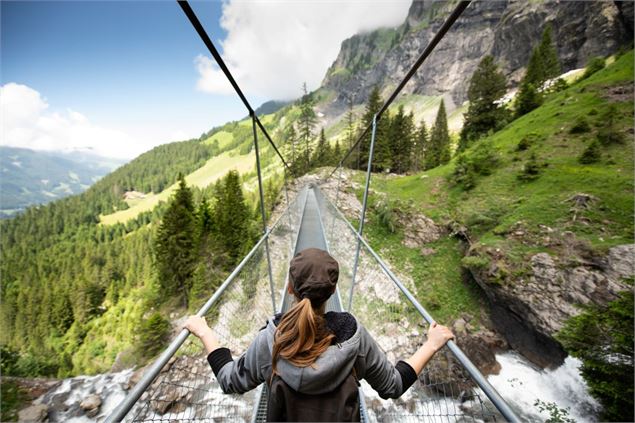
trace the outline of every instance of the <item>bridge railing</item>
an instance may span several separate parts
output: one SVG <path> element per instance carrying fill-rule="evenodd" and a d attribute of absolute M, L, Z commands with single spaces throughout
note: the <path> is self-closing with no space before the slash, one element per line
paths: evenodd
<path fill-rule="evenodd" d="M 435 320 L 416 299 L 417 288 L 413 281 L 401 281 L 351 224 L 333 203 L 340 194 L 337 180 L 322 185 L 322 190 L 316 190 L 321 213 L 327 227 L 326 233 L 332 255 L 340 262 L 341 275 L 339 285 L 343 303 L 351 303 L 350 311 L 368 330 L 393 362 L 410 357 L 425 341 L 427 325 Z M 399 400 L 381 400 L 368 384 L 363 384 L 370 421 L 462 421 L 466 420 L 489 421 L 501 420 L 516 421 L 515 414 L 454 342 L 450 341 L 447 346 L 437 353 L 424 369 L 417 382 Z M 344 207 L 355 207 L 354 204 L 343 202 Z M 352 246 L 359 242 L 359 254 Z M 355 215 L 360 211 L 354 209 L 348 211 Z"/>
<path fill-rule="evenodd" d="M 108 418 L 108 422 L 124 421 L 128 422 L 221 421 L 251 421 L 259 396 L 257 390 L 241 395 L 224 395 L 207 362 L 202 343 L 183 329 L 163 353 L 148 367 L 138 370 L 129 384 L 134 384 L 120 405 Z M 222 345 L 228 347 L 235 358 L 243 353 L 258 331 L 274 313 L 271 297 L 271 285 L 275 299 L 281 297 L 301 217 L 304 192 L 300 192 L 283 213 L 273 217 L 275 221 L 263 236 L 224 282 L 218 287 L 209 287 L 214 294 L 197 314 L 205 317 Z M 272 286 L 269 277 L 269 263 L 271 262 Z"/>

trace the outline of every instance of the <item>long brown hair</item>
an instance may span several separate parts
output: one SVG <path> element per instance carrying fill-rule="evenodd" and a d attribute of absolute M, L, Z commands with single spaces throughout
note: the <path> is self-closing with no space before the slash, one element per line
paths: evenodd
<path fill-rule="evenodd" d="M 272 371 L 276 373 L 278 357 L 282 357 L 297 367 L 307 367 L 315 363 L 316 359 L 330 346 L 335 335 L 329 332 L 323 313 L 325 303 L 322 303 L 316 311 L 308 298 L 304 298 L 286 312 L 278 325 L 274 338 L 272 357 Z"/>

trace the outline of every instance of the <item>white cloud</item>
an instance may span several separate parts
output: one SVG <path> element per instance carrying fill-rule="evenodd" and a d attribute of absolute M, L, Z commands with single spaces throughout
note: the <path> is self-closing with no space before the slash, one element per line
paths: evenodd
<path fill-rule="evenodd" d="M 288 99 L 300 96 L 303 81 L 311 91 L 318 87 L 327 69 L 336 58 L 343 40 L 357 33 L 383 27 L 395 27 L 405 20 L 410 2 L 405 0 L 381 1 L 374 0 L 322 1 L 259 1 L 229 0 L 223 7 L 221 25 L 228 33 L 227 38 L 222 42 L 223 58 L 239 84 L 248 94 L 275 99 Z M 202 91 L 218 94 L 232 93 L 231 88 L 210 57 L 199 56 L 194 60 L 199 76 L 197 88 Z"/>
<path fill-rule="evenodd" d="M 2 134 L 0 144 L 8 146 L 51 151 L 87 150 L 102 156 L 122 158 L 132 158 L 151 147 L 148 142 L 137 139 L 122 131 L 102 127 L 91 123 L 87 117 L 76 111 L 69 109 L 61 113 L 49 111 L 49 105 L 39 92 L 27 86 L 14 83 L 9 83 L 0 87 L 0 124 Z"/>

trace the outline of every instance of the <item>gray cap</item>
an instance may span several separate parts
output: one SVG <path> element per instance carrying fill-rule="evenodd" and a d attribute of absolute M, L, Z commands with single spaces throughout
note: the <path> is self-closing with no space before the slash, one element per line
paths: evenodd
<path fill-rule="evenodd" d="M 308 298 L 314 306 L 318 306 L 327 300 L 335 290 L 339 274 L 339 267 L 338 262 L 325 251 L 317 248 L 308 248 L 297 253 L 291 261 L 290 265 L 289 276 L 290 282 L 296 295 L 301 299 Z"/>

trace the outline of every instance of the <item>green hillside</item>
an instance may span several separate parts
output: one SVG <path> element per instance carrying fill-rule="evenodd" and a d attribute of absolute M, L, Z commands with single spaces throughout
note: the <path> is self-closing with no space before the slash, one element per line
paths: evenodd
<path fill-rule="evenodd" d="M 485 266 L 493 259 L 482 251 L 497 251 L 500 283 L 512 283 L 528 270 L 529 256 L 542 251 L 562 256 L 572 255 L 570 249 L 600 253 L 612 246 L 633 242 L 633 171 L 633 52 L 619 58 L 616 63 L 561 92 L 549 96 L 541 107 L 507 125 L 503 130 L 482 139 L 448 164 L 429 171 L 401 177 L 373 175 L 371 189 L 388 195 L 388 206 L 373 203 L 368 234 L 373 245 L 385 254 L 389 261 L 410 274 L 417 283 L 420 300 L 441 320 L 456 318 L 464 311 L 478 317 L 478 294 L 462 282 L 460 267 Z M 472 245 L 469 258 L 463 258 L 462 243 L 449 236 L 427 245 L 435 253 L 426 255 L 402 245 L 404 226 L 393 235 L 386 227 L 386 209 L 426 215 L 444 226 L 466 229 Z M 604 137 L 610 120 L 615 125 L 609 129 L 616 137 L 616 141 L 602 143 L 598 162 L 582 164 L 579 159 L 595 140 Z M 487 168 L 481 174 L 472 170 L 470 187 L 463 182 L 457 169 L 466 162 Z M 576 205 L 574 197 L 578 193 L 592 196 L 587 205 Z M 365 175 L 359 174 L 357 178 L 360 183 Z"/>
<path fill-rule="evenodd" d="M 484 309 L 479 292 L 463 284 L 461 266 L 483 265 L 480 249 L 491 248 L 503 250 L 504 279 L 523 272 L 527 254 L 564 248 L 562 243 L 544 243 L 543 227 L 558 228 L 558 235 L 568 230 L 594 250 L 633 241 L 632 214 L 633 195 L 632 96 L 626 95 L 634 77 L 631 52 L 606 69 L 548 98 L 543 106 L 480 141 L 447 165 L 407 176 L 373 175 L 373 190 L 388 193 L 388 205 L 372 204 L 367 234 L 374 245 L 394 266 L 414 279 L 418 298 L 441 321 L 450 321 L 465 312 L 477 318 Z M 157 230 L 180 173 L 192 189 L 195 202 L 215 197 L 215 184 L 230 168 L 240 171 L 244 196 L 256 217 L 257 189 L 251 122 L 247 119 L 216 128 L 196 139 L 157 147 L 101 179 L 83 194 L 58 201 L 44 207 L 29 209 L 22 215 L 0 224 L 3 304 L 0 308 L 0 340 L 11 354 L 18 353 L 14 372 L 25 375 L 64 375 L 107 371 L 115 361 L 123 366 L 138 361 L 135 351 L 139 326 L 153 309 L 164 314 L 185 312 L 179 304 L 159 301 L 153 246 Z M 386 225 L 386 210 L 425 214 L 443 226 L 466 227 L 474 246 L 469 259 L 465 259 L 460 240 L 447 236 L 428 245 L 431 255 L 401 245 L 404 227 L 391 234 Z M 289 128 L 301 115 L 299 104 L 290 104 L 260 118 L 286 158 L 299 155 L 307 145 L 289 140 Z M 282 184 L 282 165 L 260 133 L 262 162 L 269 207 Z M 391 116 L 401 105 L 418 122 L 422 119 L 430 123 L 441 98 L 408 95 L 391 107 Z M 600 161 L 582 165 L 578 159 L 596 138 L 606 133 L 608 115 L 613 116 L 612 131 L 623 135 L 623 141 L 602 145 Z M 331 147 L 339 139 L 344 153 L 346 126 L 342 119 L 329 122 L 326 132 Z M 574 221 L 568 199 L 579 192 L 594 196 L 588 208 L 579 211 Z M 333 98 L 331 91 L 316 92 L 316 109 Z M 449 115 L 449 125 L 460 120 L 464 107 Z M 124 194 L 134 191 L 143 195 L 125 200 Z M 359 122 L 363 106 L 354 110 Z M 456 174 L 461 167 L 473 173 Z M 218 277 L 231 269 L 217 270 Z M 309 146 L 315 153 L 316 139 Z M 492 172 L 473 171 L 485 167 Z"/>

